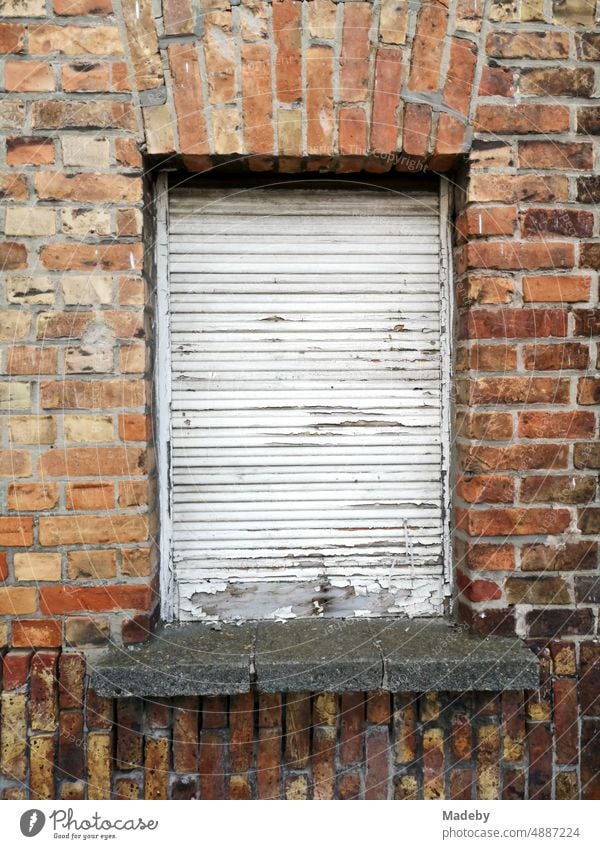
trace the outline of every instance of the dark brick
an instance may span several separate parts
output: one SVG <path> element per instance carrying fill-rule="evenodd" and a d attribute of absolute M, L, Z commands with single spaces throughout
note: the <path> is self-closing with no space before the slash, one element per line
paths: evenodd
<path fill-rule="evenodd" d="M 526 626 L 531 637 L 553 637 L 571 635 L 588 635 L 593 633 L 594 625 L 593 613 L 591 609 L 570 610 L 566 609 L 537 609 L 526 612 Z"/>

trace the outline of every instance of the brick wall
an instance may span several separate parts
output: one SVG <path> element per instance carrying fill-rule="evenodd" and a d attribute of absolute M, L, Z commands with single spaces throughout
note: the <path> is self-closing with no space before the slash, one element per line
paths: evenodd
<path fill-rule="evenodd" d="M 551 771 L 571 765 L 570 778 L 556 778 L 553 793 L 598 792 L 589 744 L 598 727 L 598 704 L 587 696 L 589 659 L 595 651 L 600 597 L 597 542 L 599 525 L 598 352 L 599 179 L 598 168 L 600 27 L 592 2 L 450 0 L 409 6 L 404 0 L 334 3 L 329 0 L 247 0 L 233 7 L 223 0 L 164 0 L 162 18 L 154 18 L 150 0 L 53 0 L 50 16 L 42 0 L 6 0 L 0 25 L 1 79 L 6 93 L 0 105 L 1 287 L 0 338 L 3 343 L 0 551 L 0 649 L 12 663 L 29 663 L 29 649 L 37 650 L 30 695 L 4 680 L 2 751 L 23 733 L 32 765 L 28 786 L 50 779 L 46 761 L 57 741 L 57 727 L 23 726 L 25 705 L 51 684 L 54 649 L 79 650 L 144 639 L 156 617 L 158 598 L 152 406 L 152 234 L 141 226 L 145 185 L 160 162 L 204 172 L 234 161 L 239 169 L 267 171 L 402 172 L 429 169 L 447 172 L 456 188 L 456 301 L 455 544 L 457 613 L 480 632 L 519 633 L 544 657 L 557 638 L 574 659 L 541 698 L 519 767 L 510 767 L 503 749 L 501 773 L 527 772 L 523 793 L 546 784 Z M 416 776 L 418 791 L 441 766 L 436 738 L 450 747 L 451 707 L 419 732 L 418 752 L 399 771 Z M 147 710 L 146 768 L 159 770 L 168 750 L 169 719 L 155 732 Z M 86 740 L 89 769 L 110 757 L 109 732 L 91 723 Z M 498 769 L 495 730 L 482 740 L 470 772 Z M 373 752 L 396 727 L 385 722 L 364 726 Z M 480 732 L 479 707 L 464 713 L 475 739 Z M 314 752 L 312 779 L 328 769 Z M 313 743 L 327 749 L 327 734 L 318 730 Z M 496 706 L 482 724 L 498 728 Z M 75 705 L 64 722 L 80 723 Z M 344 729 L 343 710 L 330 728 Z"/>
<path fill-rule="evenodd" d="M 9 652 L 4 656 L 0 761 L 2 796 L 7 799 L 137 799 L 259 799 L 278 798 L 301 799 L 545 799 L 600 798 L 600 646 L 591 640 L 582 642 L 578 654 L 572 641 L 553 641 L 541 656 L 541 688 L 533 692 L 392 694 L 386 692 L 240 695 L 229 697 L 107 700 L 85 688 L 85 657 L 78 652 Z"/>

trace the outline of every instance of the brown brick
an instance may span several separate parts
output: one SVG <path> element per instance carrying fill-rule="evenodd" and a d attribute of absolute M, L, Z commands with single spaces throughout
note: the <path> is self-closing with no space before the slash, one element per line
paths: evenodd
<path fill-rule="evenodd" d="M 142 585 L 109 585 L 111 586 L 87 587 L 66 586 L 56 587 L 42 587 L 40 591 L 40 610 L 46 614 L 76 613 L 83 611 L 104 611 L 132 609 L 139 609 L 144 610 L 149 607 L 151 599 L 151 591 L 149 587 Z"/>
<path fill-rule="evenodd" d="M 521 568 L 525 571 L 538 571 L 549 570 L 562 571 L 597 569 L 597 543 L 589 541 L 575 543 L 566 543 L 558 547 L 549 545 L 533 544 L 525 545 L 522 550 L 521 561 Z"/>
<path fill-rule="evenodd" d="M 592 68 L 580 68 L 570 69 L 563 67 L 554 68 L 545 68 L 525 69 L 521 70 L 519 80 L 519 92 L 525 95 L 533 95 L 545 97 L 592 97 L 594 86 L 594 74 Z"/>
<path fill-rule="evenodd" d="M 552 637 L 572 635 L 590 635 L 593 630 L 593 615 L 590 609 L 571 610 L 567 609 L 543 609 L 541 610 L 533 610 L 526 613 L 526 624 L 530 637 Z"/>
<path fill-rule="evenodd" d="M 36 589 L 33 587 L 0 587 L 0 616 L 8 616 L 36 613 Z"/>
<path fill-rule="evenodd" d="M 55 243 L 41 248 L 40 253 L 41 264 L 47 269 L 53 271 L 90 271 L 95 270 L 112 271 L 123 271 L 128 270 L 133 266 L 141 269 L 142 255 L 142 247 L 140 243 L 132 244 L 118 244 L 102 245 L 99 249 L 97 246 L 71 243 Z"/>
<path fill-rule="evenodd" d="M 46 409 L 57 409 L 66 408 L 87 410 L 117 407 L 125 408 L 132 407 L 138 407 L 144 404 L 145 398 L 145 387 L 143 381 L 132 379 L 114 379 L 89 381 L 77 380 L 55 381 L 41 382 L 41 406 Z"/>
<path fill-rule="evenodd" d="M 518 156 L 520 168 L 545 169 L 593 169 L 593 149 L 589 143 L 581 142 L 554 142 L 534 140 L 526 140 L 518 142 Z"/>
<path fill-rule="evenodd" d="M 486 44 L 487 55 L 496 58 L 521 58 L 542 59 L 569 58 L 569 41 L 567 32 L 549 32 L 545 31 L 535 32 L 528 31 L 524 32 L 515 31 L 507 32 L 501 32 L 497 31 L 490 34 L 487 39 Z"/>
<path fill-rule="evenodd" d="M 214 730 L 202 730 L 200 737 L 199 761 L 200 777 L 200 799 L 220 800 L 225 798 L 225 768 L 224 764 L 225 748 L 222 732 Z M 263 734 L 271 733 L 271 729 L 262 729 Z M 260 776 L 256 777 L 260 787 Z M 257 767 L 260 771 L 261 766 L 257 763 Z M 280 732 L 277 731 L 278 737 Z"/>
<path fill-rule="evenodd" d="M 582 796 L 584 800 L 597 800 L 600 796 L 600 720 L 594 719 L 583 719 L 581 725 L 581 770 Z"/>
<path fill-rule="evenodd" d="M 61 68 L 61 82 L 64 92 L 106 92 L 110 90 L 110 65 L 103 62 L 79 62 L 70 64 L 64 64 Z"/>
<path fill-rule="evenodd" d="M 73 779 L 84 779 L 84 744 L 83 715 L 78 712 L 69 712 L 61 711 L 59 726 L 57 773 Z"/>
<path fill-rule="evenodd" d="M 200 82 L 201 77 L 199 69 L 196 48 L 194 44 L 170 44 L 168 52 L 172 78 L 174 105 L 176 109 L 180 148 L 183 153 L 195 155 L 205 155 L 208 151 L 208 144 L 207 133 L 203 111 L 204 106 Z"/>
<path fill-rule="evenodd" d="M 509 604 L 568 604 L 573 600 L 567 583 L 562 578 L 528 578 L 512 577 L 507 579 L 505 586 L 506 597 Z"/>
<path fill-rule="evenodd" d="M 103 579 L 116 577 L 117 571 L 116 554 L 114 551 L 100 550 L 95 551 L 87 549 L 83 551 L 71 551 L 67 553 L 67 575 L 71 580 L 84 579 Z"/>
<path fill-rule="evenodd" d="M 22 24 L 8 23 L 0 23 L 0 53 L 20 53 L 24 51 L 25 28 Z"/>
<path fill-rule="evenodd" d="M 83 706 L 85 686 L 86 663 L 84 654 L 69 652 L 62 652 L 59 658 L 59 704 L 61 709 L 75 708 L 79 709 Z"/>
<path fill-rule="evenodd" d="M 512 435 L 513 426 L 511 413 L 487 412 L 481 413 L 467 413 L 458 417 L 458 423 L 457 431 L 460 436 L 473 439 L 484 439 L 488 441 L 510 439 Z"/>
<path fill-rule="evenodd" d="M 526 369 L 538 371 L 553 370 L 584 369 L 588 367 L 589 359 L 589 351 L 588 346 L 582 343 L 548 344 L 540 344 L 523 345 L 523 364 Z"/>
<path fill-rule="evenodd" d="M 544 176 L 533 174 L 510 175 L 500 174 L 482 174 L 474 173 L 469 180 L 468 197 L 468 202 L 494 202 L 509 203 L 517 201 L 544 203 L 550 203 L 568 201 L 569 197 L 568 178 L 562 175 Z"/>
<path fill-rule="evenodd" d="M 143 765 L 143 758 L 142 749 L 143 739 L 141 731 L 143 718 L 143 705 L 140 699 L 130 697 L 118 699 L 117 704 L 116 733 L 116 747 L 115 764 L 116 768 L 121 770 L 136 769 Z"/>
<path fill-rule="evenodd" d="M 99 482 L 92 482 L 70 483 L 65 486 L 66 508 L 70 510 L 109 510 L 114 508 L 115 504 L 115 497 L 114 484 L 111 482 Z"/>
<path fill-rule="evenodd" d="M 582 643 L 580 649 L 579 697 L 582 714 L 588 716 L 600 716 L 600 646 L 596 641 Z"/>
<path fill-rule="evenodd" d="M 526 236 L 545 235 L 558 235 L 574 237 L 592 236 L 594 222 L 592 213 L 581 210 L 551 209 L 529 209 L 521 216 L 521 226 L 522 234 Z"/>
<path fill-rule="evenodd" d="M 492 475 L 474 475 L 462 476 L 457 480 L 456 491 L 459 497 L 470 503 L 499 502 L 512 503 L 514 495 L 514 482 L 511 477 L 494 474 Z"/>
<path fill-rule="evenodd" d="M 254 735 L 254 697 L 252 693 L 231 696 L 229 719 L 230 734 L 229 739 L 229 752 L 231 769 L 236 772 L 245 772 L 251 769 L 253 761 Z M 294 737 L 294 732 L 301 734 L 302 730 L 293 724 L 298 722 L 298 715 L 300 707 L 303 703 L 297 694 L 291 694 L 288 698 L 288 734 L 286 745 L 286 758 L 290 761 L 292 757 L 290 750 L 289 740 Z M 306 725 L 306 735 L 308 735 L 310 721 Z M 302 760 L 301 752 L 296 760 Z M 290 712 L 290 704 L 294 705 Z"/>
<path fill-rule="evenodd" d="M 60 620 L 50 619 L 21 619 L 12 621 L 12 643 L 15 648 L 55 648 L 61 646 L 62 638 L 62 626 Z"/>
<path fill-rule="evenodd" d="M 597 604 L 600 603 L 600 580 L 595 576 L 576 576 L 574 581 L 575 587 L 575 599 L 577 603 Z"/>
<path fill-rule="evenodd" d="M 512 545 L 501 545 L 497 546 L 485 543 L 476 543 L 478 544 L 467 545 L 463 554 L 459 555 L 458 566 L 463 564 L 468 568 L 475 572 L 482 570 L 510 570 L 514 569 L 515 562 L 514 557 L 514 549 Z"/>
<path fill-rule="evenodd" d="M 474 128 L 475 132 L 501 134 L 556 133 L 569 131 L 569 109 L 565 106 L 552 106 L 530 103 L 514 105 L 494 104 L 480 104 L 477 108 L 474 120 Z"/>
<path fill-rule="evenodd" d="M 600 379 L 592 377 L 586 377 L 578 379 L 577 392 L 577 403 L 581 405 L 596 405 L 600 400 Z"/>
<path fill-rule="evenodd" d="M 547 476 L 541 477 L 535 476 L 522 479 L 520 495 L 521 500 L 527 502 L 557 502 L 567 504 L 585 503 L 594 500 L 596 493 L 597 485 L 595 477 L 589 476 Z"/>
<path fill-rule="evenodd" d="M 102 16 L 111 14 L 113 10 L 111 0 L 53 0 L 53 9 L 56 15 L 64 16 L 95 15 Z"/>
<path fill-rule="evenodd" d="M 42 92 L 53 91 L 55 87 L 54 76 L 51 66 L 47 62 L 27 61 L 6 61 L 4 75 L 4 84 L 7 91 L 14 92 Z"/>
<path fill-rule="evenodd" d="M 529 755 L 529 799 L 550 799 L 551 795 L 552 767 L 552 737 L 549 724 L 544 723 L 534 723 L 528 726 L 527 740 Z"/>
<path fill-rule="evenodd" d="M 106 645 L 110 637 L 110 625 L 108 620 L 104 617 L 72 616 L 66 619 L 65 626 L 65 638 L 67 645 L 79 648 L 93 648 Z"/>

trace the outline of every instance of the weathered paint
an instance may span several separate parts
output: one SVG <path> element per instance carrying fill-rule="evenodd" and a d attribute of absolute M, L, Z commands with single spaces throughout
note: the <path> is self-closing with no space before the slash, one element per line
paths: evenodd
<path fill-rule="evenodd" d="M 170 409 L 161 411 L 163 520 L 169 523 L 161 544 L 168 546 L 167 581 L 172 574 L 172 609 L 162 609 L 167 618 L 233 619 L 363 615 L 437 615 L 442 612 L 447 544 L 447 448 L 441 424 L 449 419 L 446 407 L 449 317 L 446 244 L 440 232 L 440 203 L 437 194 L 365 188 L 178 189 L 171 192 L 168 213 L 168 256 L 164 265 L 162 326 L 171 330 L 159 360 L 168 373 Z"/>

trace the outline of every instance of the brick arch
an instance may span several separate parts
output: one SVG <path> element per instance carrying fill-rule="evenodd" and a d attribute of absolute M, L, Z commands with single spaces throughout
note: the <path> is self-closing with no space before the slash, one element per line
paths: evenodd
<path fill-rule="evenodd" d="M 252 170 L 296 171 L 304 168 L 343 171 L 412 171 L 424 165 L 439 171 L 449 170 L 468 149 L 471 135 L 469 127 L 477 65 L 481 10 L 478 4 L 461 2 L 451 11 L 443 0 L 410 4 L 404 0 L 350 0 L 341 3 L 330 0 L 243 0 L 234 5 L 228 0 L 163 0 L 162 18 L 154 19 L 150 0 L 124 0 L 124 16 L 132 71 L 143 117 L 145 149 L 149 155 L 179 157 L 187 168 L 198 171 L 233 157 L 246 157 Z"/>

